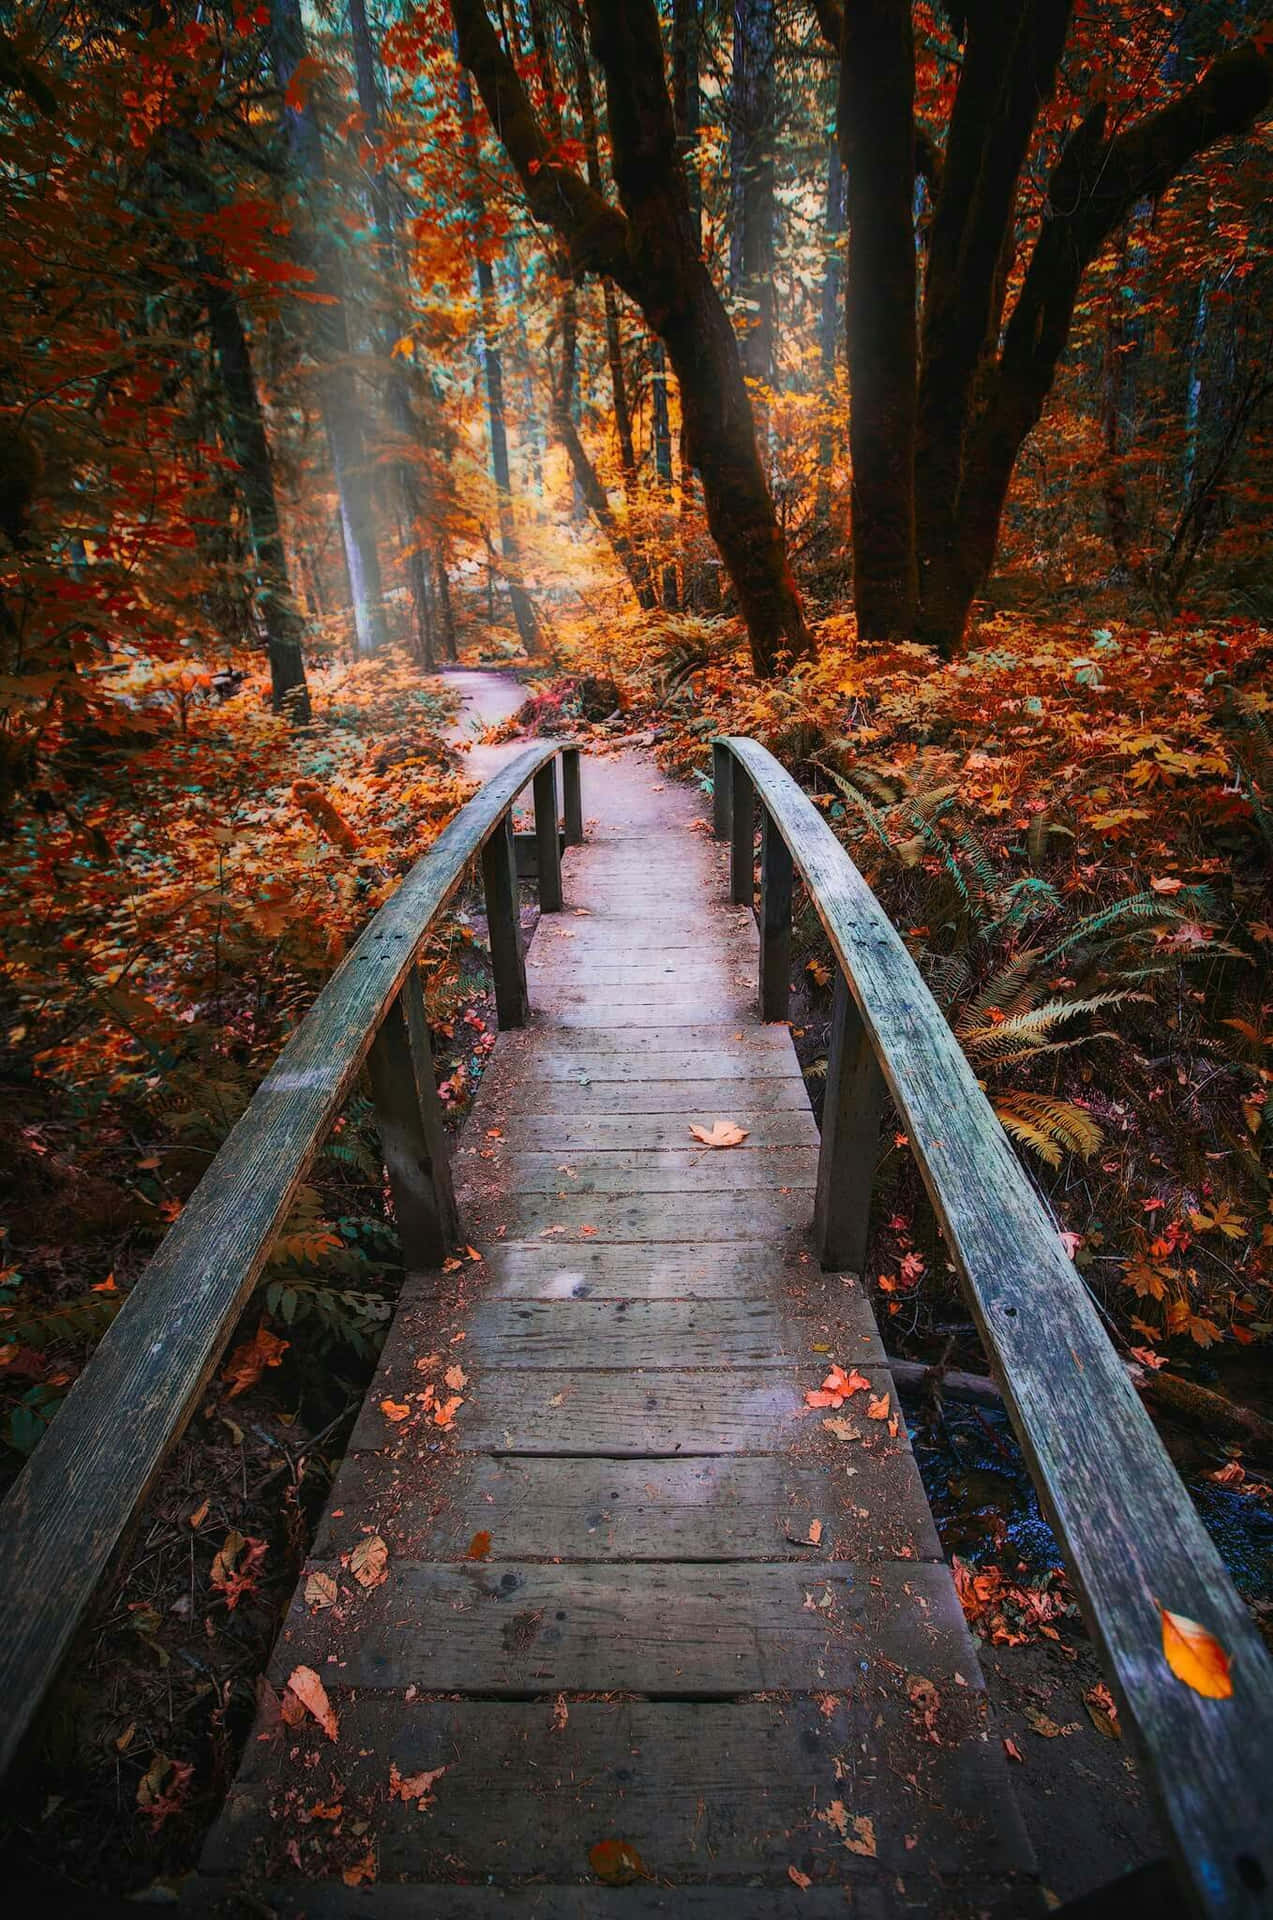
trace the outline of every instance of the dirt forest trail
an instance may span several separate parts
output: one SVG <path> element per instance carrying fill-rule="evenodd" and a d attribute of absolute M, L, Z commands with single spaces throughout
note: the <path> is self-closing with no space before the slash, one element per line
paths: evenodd
<path fill-rule="evenodd" d="M 623 750 L 585 765 L 586 843 L 566 853 L 563 912 L 542 917 L 527 956 L 531 1014 L 525 1028 L 502 1033 L 453 1164 L 467 1249 L 444 1270 L 411 1276 L 273 1658 L 261 1717 L 190 1898 L 202 1911 L 310 1914 L 427 1912 L 580 1915 L 624 1910 L 747 1916 L 854 1911 L 872 1916 L 1034 1913 L 1038 1887 L 970 1639 L 934 1532 L 868 1301 L 855 1276 L 821 1273 L 809 1244 L 818 1137 L 788 1028 L 758 1022 L 753 918 L 728 902 L 724 860 L 690 791 L 665 781 L 647 755 Z M 485 716 L 513 695 L 506 680 L 483 676 L 469 696 Z M 726 1120 L 745 1133 L 740 1145 L 714 1149 L 690 1132 Z"/>

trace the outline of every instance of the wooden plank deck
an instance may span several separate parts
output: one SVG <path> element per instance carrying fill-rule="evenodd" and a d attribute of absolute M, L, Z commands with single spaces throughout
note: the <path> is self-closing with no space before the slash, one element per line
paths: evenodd
<path fill-rule="evenodd" d="M 867 1301 L 854 1276 L 821 1274 L 808 1247 L 818 1138 L 787 1029 L 757 1024 L 755 922 L 728 902 L 723 855 L 702 831 L 693 800 L 632 755 L 588 767 L 589 843 L 565 856 L 565 911 L 541 922 L 528 956 L 532 1026 L 501 1037 L 454 1166 L 465 1236 L 482 1259 L 410 1280 L 269 1671 L 270 1692 L 187 1902 L 191 1910 L 306 1915 L 724 1916 L 1015 1916 L 1039 1912 L 1037 1887 L 974 1654 L 932 1527 Z M 309 1716 L 289 1726 L 275 1702 L 298 1665 L 321 1676 L 339 1725 L 334 1740 Z M 803 1398 L 835 1361 L 867 1382 L 835 1410 L 808 1410 Z M 687 1128 L 720 1117 L 750 1129 L 743 1147 L 698 1150 Z M 634 1885 L 607 1887 L 594 1871 L 606 1841 L 632 1849 Z M 362 1585 L 350 1558 L 372 1536 L 387 1548 L 387 1577 Z M 433 1408 L 454 1393 L 461 1401 L 443 1429 Z"/>

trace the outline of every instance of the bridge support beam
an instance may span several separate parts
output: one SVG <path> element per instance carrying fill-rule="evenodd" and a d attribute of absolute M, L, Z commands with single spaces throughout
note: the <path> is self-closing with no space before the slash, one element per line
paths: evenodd
<path fill-rule="evenodd" d="M 437 1090 L 423 996 L 417 971 L 413 966 L 373 1041 L 368 1061 L 379 1131 L 407 1271 L 431 1268 L 441 1265 L 456 1237 L 457 1217 L 442 1110 Z"/>
<path fill-rule="evenodd" d="M 761 1019 L 767 1022 L 786 1021 L 789 1009 L 793 865 L 789 849 L 767 810 L 762 810 L 760 947 L 759 978 Z"/>
<path fill-rule="evenodd" d="M 755 892 L 755 875 L 754 828 L 755 796 L 753 784 L 743 767 L 735 762 L 732 768 L 730 788 L 731 858 L 731 899 L 736 904 L 754 908 Z"/>
<path fill-rule="evenodd" d="M 730 797 L 733 762 L 728 748 L 723 741 L 714 741 L 713 746 L 713 835 L 717 840 L 728 840 L 730 832 Z"/>
<path fill-rule="evenodd" d="M 527 1010 L 527 991 L 511 813 L 505 815 L 482 849 L 483 879 L 498 1020 L 501 1029 L 523 1027 Z"/>
<path fill-rule="evenodd" d="M 533 790 L 537 855 L 539 903 L 541 913 L 560 912 L 562 904 L 562 897 L 555 760 L 550 760 L 534 775 Z"/>
<path fill-rule="evenodd" d="M 584 837 L 581 780 L 581 757 L 578 747 L 565 747 L 561 755 L 563 790 L 563 821 L 566 846 L 580 845 Z"/>
<path fill-rule="evenodd" d="M 815 1247 L 823 1269 L 863 1273 L 870 1225 L 870 1204 L 878 1153 L 880 1122 L 886 1088 L 873 1049 L 842 970 L 837 970 L 834 998 L 815 1203 L 814 1227 Z"/>

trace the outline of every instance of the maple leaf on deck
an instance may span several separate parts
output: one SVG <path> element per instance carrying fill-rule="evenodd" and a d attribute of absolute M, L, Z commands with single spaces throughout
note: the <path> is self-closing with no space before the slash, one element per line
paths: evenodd
<path fill-rule="evenodd" d="M 741 1144 L 748 1136 L 749 1130 L 740 1128 L 735 1122 L 718 1119 L 710 1129 L 691 1123 L 688 1129 L 692 1136 L 705 1146 L 714 1149 L 734 1147 Z"/>

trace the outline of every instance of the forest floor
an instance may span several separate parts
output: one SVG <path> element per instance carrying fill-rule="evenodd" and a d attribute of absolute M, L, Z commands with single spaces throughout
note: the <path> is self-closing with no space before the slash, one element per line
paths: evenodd
<path fill-rule="evenodd" d="M 239 1330 L 226 1371 L 171 1462 L 45 1729 L 44 1765 L 7 1804 L 0 1840 L 20 1880 L 101 1912 L 101 1893 L 164 1895 L 190 1866 L 231 1775 L 253 1708 L 253 1689 L 364 1386 L 395 1285 L 368 1113 L 351 1110 L 313 1211 L 298 1227 L 295 1271 L 277 1270 L 267 1312 Z M 1113 820 L 1102 859 L 1076 887 L 1051 863 L 1047 880 L 1067 913 L 1151 872 L 1180 882 L 1165 899 L 1215 873 L 1217 843 L 1232 871 L 1225 919 L 1187 919 L 1197 945 L 1233 947 L 1237 914 L 1259 927 L 1260 906 L 1238 830 L 1204 851 L 1190 817 L 1197 779 L 1233 776 L 1177 759 L 1205 749 L 1170 732 L 1165 689 L 1147 690 L 1165 711 L 1137 722 L 1154 746 L 1105 763 L 1105 796 L 1057 795 L 1054 767 L 1039 763 L 1029 775 L 1050 797 L 1037 805 L 993 741 L 1039 725 L 1013 661 L 940 682 L 941 701 L 918 696 L 916 662 L 892 662 L 875 692 L 861 691 L 861 661 L 826 662 L 796 700 L 748 682 L 721 659 L 686 675 L 645 639 L 637 670 L 537 672 L 528 687 L 508 674 L 466 671 L 392 702 L 367 721 L 326 728 L 309 758 L 355 831 L 365 885 L 347 909 L 352 932 L 463 791 L 462 776 L 485 777 L 498 746 L 462 752 L 485 720 L 504 730 L 574 731 L 596 755 L 635 739 L 678 775 L 702 781 L 712 730 L 758 733 L 801 773 L 837 823 L 852 825 L 867 791 L 888 856 L 852 848 L 919 952 L 967 849 L 950 834 L 937 776 L 974 755 L 980 850 L 997 862 L 1040 816 L 1043 852 L 1060 850 L 1098 807 Z M 1124 1743 L 1113 1736 L 1094 1653 L 1054 1575 L 1055 1546 L 1037 1518 L 1019 1453 L 996 1417 L 948 1404 L 912 1406 L 917 1452 L 982 1654 L 1046 1886 L 1063 1900 L 1163 1852 Z M 898 1155 L 891 1158 L 871 1272 L 887 1344 L 896 1352 L 981 1370 L 975 1340 L 949 1288 L 914 1284 L 933 1253 Z M 477 901 L 463 901 L 432 957 L 431 1021 L 446 1065 L 442 1096 L 460 1118 L 494 1036 Z M 1142 1260 L 1167 1272 L 1188 1239 L 1190 1200 L 1222 1221 L 1220 1196 L 1190 1185 L 1162 1134 L 1138 1154 L 1134 1097 L 1103 1171 L 1106 1188 L 1140 1190 L 1149 1158 L 1162 1200 L 1151 1210 Z M 1266 1618 L 1273 1580 L 1258 1525 L 1268 1508 L 1235 1481 L 1213 1484 L 1239 1451 L 1174 1435 L 1193 1484 L 1233 1521 L 1228 1552 L 1250 1562 L 1243 1588 Z M 816 1103 L 827 1021 L 826 956 L 808 925 L 796 929 L 801 981 L 792 1020 Z M 1121 1242 L 1084 1176 L 1076 1190 L 1086 1209 L 1079 1239 L 1101 1264 Z M 849 685 L 858 760 L 869 754 L 886 787 L 844 790 L 844 686 Z M 1250 1396 L 1256 1350 L 1230 1344 L 1223 1376 L 1204 1344 L 1194 1342 L 1205 1373 Z M 92 1246 L 67 1253 L 65 1285 L 91 1298 L 86 1269 L 119 1230 L 112 1214 Z M 1073 668 L 1075 640 L 1066 653 L 1066 697 L 1092 730 L 1109 717 Z M 262 1059 L 273 1041 L 226 998 L 216 1004 L 249 1058 Z M 1247 1018 L 1251 994 L 1217 999 L 1212 955 L 1207 1019 Z M 406 838 L 393 822 L 420 805 L 410 786 L 423 770 L 431 803 Z M 1195 1055 L 1182 1044 L 1152 1072 L 1177 1088 L 1182 1057 L 1194 1078 Z M 147 1195 L 155 1181 L 151 1130 L 131 1152 Z M 1220 1127 L 1260 1080 L 1230 1076 Z M 1195 732 L 1212 724 L 1184 683 L 1177 701 Z M 332 887 L 351 855 L 331 821 Z M 1122 793 L 1119 780 L 1147 758 L 1160 773 Z M 1089 1101 L 1094 1077 L 1080 1069 L 1061 1090 Z M 906 848 L 917 819 L 946 844 Z M 125 1222 L 126 1272 L 147 1236 Z M 35 1128 L 24 1150 L 47 1155 L 55 1130 Z M 1055 722 L 1057 674 L 1035 666 Z M 1060 1180 L 1049 1197 L 1063 1215 L 1074 1197 Z M 180 1193 L 181 1170 L 165 1162 L 168 1194 Z M 1197 1041 L 1202 1016 L 1191 1012 L 1182 1040 Z M 1003 712 L 983 712 L 987 677 Z M 337 1246 L 304 1243 L 334 1227 Z M 62 1362 L 52 1341 L 43 1380 Z M 292 986 L 293 1012 L 311 988 Z"/>

